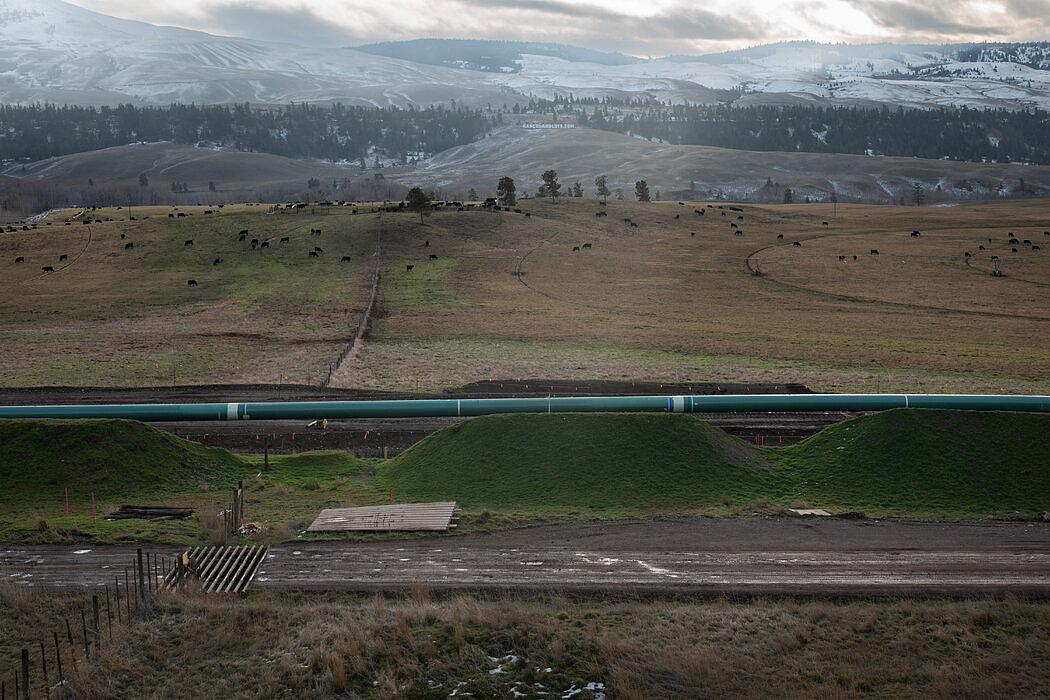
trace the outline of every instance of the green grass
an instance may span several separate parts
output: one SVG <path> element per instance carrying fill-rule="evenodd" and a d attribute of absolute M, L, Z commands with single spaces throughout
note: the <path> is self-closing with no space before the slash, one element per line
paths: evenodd
<path fill-rule="evenodd" d="M 782 499 L 796 498 L 831 509 L 852 509 L 883 513 L 949 517 L 989 515 L 1009 516 L 1015 512 L 1028 516 L 1050 508 L 1050 416 L 1044 414 L 996 412 L 897 409 L 839 423 L 794 446 L 766 450 L 780 482 L 778 492 Z"/>
<path fill-rule="evenodd" d="M 653 509 L 719 512 L 735 504 L 770 503 L 781 506 L 806 505 L 837 511 L 957 518 L 1021 514 L 1029 517 L 1046 509 L 1050 499 L 1050 415 L 901 409 L 845 421 L 795 446 L 757 450 L 683 415 L 623 414 L 500 415 L 477 418 L 436 433 L 378 469 L 377 484 L 390 487 L 405 500 L 456 500 L 468 507 L 536 509 L 567 508 L 632 511 Z"/>
<path fill-rule="evenodd" d="M 42 499 L 54 499 L 66 489 L 78 495 L 94 492 L 96 499 L 111 499 L 141 496 L 153 499 L 188 488 L 213 488 L 233 482 L 249 468 L 245 461 L 222 449 L 202 446 L 136 421 L 100 419 L 58 420 L 17 420 L 0 420 L 0 464 L 4 472 L 5 487 L 0 490 L 0 505 L 29 503 Z"/>
<path fill-rule="evenodd" d="M 392 460 L 360 460 L 340 451 L 271 455 L 265 468 L 262 455 L 238 456 L 194 443 L 132 420 L 0 420 L 0 538 L 24 542 L 137 541 L 194 544 L 214 536 L 216 514 L 230 504 L 232 486 L 245 481 L 246 519 L 264 524 L 263 542 L 297 538 L 321 509 L 398 502 L 456 500 L 463 509 L 460 531 L 492 530 L 540 523 L 592 518 L 603 519 L 667 512 L 725 515 L 778 512 L 793 506 L 822 507 L 832 512 L 861 511 L 869 515 L 949 518 L 1032 517 L 1050 505 L 1050 414 L 899 409 L 842 422 L 799 444 L 781 448 L 756 448 L 684 414 L 506 414 L 475 418 L 437 432 Z M 100 517 L 121 503 L 138 502 L 190 506 L 198 516 L 188 521 L 108 521 L 90 516 L 92 493 Z"/>

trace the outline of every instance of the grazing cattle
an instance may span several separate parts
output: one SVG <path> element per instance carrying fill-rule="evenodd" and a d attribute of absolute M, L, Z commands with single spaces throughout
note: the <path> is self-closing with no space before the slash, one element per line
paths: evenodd
<path fill-rule="evenodd" d="M 870 255 L 879 255 L 879 251 L 876 249 L 871 249 L 870 251 Z"/>
<path fill-rule="evenodd" d="M 20 256 L 16 257 L 14 262 L 17 264 L 18 263 L 24 263 L 25 261 L 24 256 Z"/>
<path fill-rule="evenodd" d="M 250 242 L 251 246 L 253 249 L 257 247 L 259 243 L 259 239 L 252 239 Z"/>
<path fill-rule="evenodd" d="M 691 236 L 694 236 L 695 238 L 696 233 L 694 230 L 692 233 L 691 231 Z"/>
<path fill-rule="evenodd" d="M 964 254 L 965 259 L 966 258 L 970 258 L 971 257 L 971 253 L 968 251 L 967 250 Z"/>
<path fill-rule="evenodd" d="M 858 260 L 857 259 L 857 255 L 853 254 L 855 255 L 852 256 L 854 261 Z"/>
<path fill-rule="evenodd" d="M 47 272 L 53 271 L 55 269 L 51 266 L 43 266 L 41 269 L 42 271 Z"/>
<path fill-rule="evenodd" d="M 916 238 L 920 236 L 920 232 L 916 230 L 917 231 L 912 231 L 910 235 L 911 237 Z"/>
<path fill-rule="evenodd" d="M 1023 244 L 1027 246 L 1031 246 L 1032 244 L 1031 240 L 1025 239 L 1024 241 L 1023 239 Z"/>
<path fill-rule="evenodd" d="M 425 240 L 424 246 L 427 247 L 430 245 L 429 240 Z"/>
<path fill-rule="evenodd" d="M 434 260 L 438 259 L 438 256 L 434 254 L 430 254 L 429 257 L 430 260 Z"/>
<path fill-rule="evenodd" d="M 739 227 L 738 226 L 736 223 L 731 223 L 731 228 L 735 229 Z"/>
<path fill-rule="evenodd" d="M 623 220 L 623 221 L 625 224 L 629 224 L 631 223 L 631 219 L 627 217 L 626 216 Z"/>
<path fill-rule="evenodd" d="M 170 213 L 169 211 L 168 216 L 170 218 L 175 218 L 175 217 L 174 213 Z"/>
<path fill-rule="evenodd" d="M 638 228 L 638 224 L 632 221 L 631 223 L 630 221 L 630 226 L 633 228 Z"/>
<path fill-rule="evenodd" d="M 679 201 L 678 203 L 680 206 L 684 206 L 684 202 Z"/>
<path fill-rule="evenodd" d="M 239 233 L 240 236 L 245 237 L 250 232 L 247 230 L 240 230 Z"/>
<path fill-rule="evenodd" d="M 734 234 L 734 235 L 738 236 L 742 236 L 743 234 L 742 230 L 736 230 Z"/>
<path fill-rule="evenodd" d="M 721 212 L 721 214 L 723 217 L 727 215 L 725 211 Z"/>
<path fill-rule="evenodd" d="M 989 237 L 987 240 L 988 243 L 992 243 L 992 238 Z"/>
<path fill-rule="evenodd" d="M 844 255 L 839 255 L 838 257 L 839 261 L 844 261 L 846 260 L 846 256 Z"/>
<path fill-rule="evenodd" d="M 680 217 L 680 215 L 676 214 L 674 217 L 675 220 L 678 220 Z"/>
<path fill-rule="evenodd" d="M 311 257 L 319 257 L 318 253 L 315 251 L 308 251 L 308 256 Z"/>
<path fill-rule="evenodd" d="M 1050 231 L 1044 231 L 1044 236 L 1050 236 Z"/>
<path fill-rule="evenodd" d="M 465 211 L 465 207 L 461 206 L 457 208 L 457 212 L 463 212 Z"/>
<path fill-rule="evenodd" d="M 731 211 L 741 212 L 743 211 L 740 207 L 731 206 L 727 208 Z"/>
<path fill-rule="evenodd" d="M 342 256 L 340 262 L 349 262 L 351 261 L 351 257 L 349 256 Z"/>
<path fill-rule="evenodd" d="M 187 216 L 186 214 L 182 212 L 178 212 L 177 215 L 177 217 L 183 217 Z"/>
<path fill-rule="evenodd" d="M 213 266 L 219 265 L 222 261 L 221 257 L 217 258 L 215 258 L 213 262 Z"/>
<path fill-rule="evenodd" d="M 323 249 L 319 247 L 315 246 L 314 249 L 314 251 L 319 253 L 323 253 Z"/>
<path fill-rule="evenodd" d="M 1011 251 L 1015 253 L 1019 252 L 1017 251 L 1019 250 L 1015 247 L 1010 249 L 1012 250 Z"/>
<path fill-rule="evenodd" d="M 581 247 L 584 249 L 590 249 L 592 248 L 592 244 L 590 243 L 586 243 Z"/>
<path fill-rule="evenodd" d="M 990 257 L 990 260 L 994 261 L 998 261 L 1000 259 L 999 256 L 995 255 L 994 255 Z"/>
<path fill-rule="evenodd" d="M 122 240 L 126 238 L 126 234 L 122 233 L 120 235 L 120 239 Z"/>
<path fill-rule="evenodd" d="M 185 241 L 184 242 L 184 247 L 190 247 L 194 245 L 194 243 L 193 239 L 189 239 Z"/>
<path fill-rule="evenodd" d="M 1040 246 L 1038 245 L 1033 245 L 1032 248 L 1033 251 L 1040 250 L 1041 250 Z"/>
<path fill-rule="evenodd" d="M 985 246 L 983 245 L 979 245 L 979 250 L 985 250 Z"/>
<path fill-rule="evenodd" d="M 575 246 L 572 248 L 572 252 L 580 252 L 580 250 L 581 250 L 579 246 Z"/>
<path fill-rule="evenodd" d="M 238 240 L 239 242 L 243 242 L 246 238 L 247 234 L 243 233 L 242 233 L 238 235 Z"/>
<path fill-rule="evenodd" d="M 125 244 L 124 249 L 127 250 L 132 249 L 134 244 L 132 243 L 134 242 L 129 242 Z"/>
<path fill-rule="evenodd" d="M 797 241 L 793 241 L 793 244 L 792 242 L 793 247 L 800 247 L 802 246 L 801 242 Z"/>
<path fill-rule="evenodd" d="M 290 237 L 286 236 L 285 237 L 281 237 L 279 242 L 281 243 L 285 243 L 290 242 Z"/>
<path fill-rule="evenodd" d="M 822 221 L 822 225 L 826 227 L 830 226 L 829 225 L 829 222 L 827 221 Z"/>
<path fill-rule="evenodd" d="M 411 271 L 414 267 L 414 265 L 410 264 L 406 265 L 406 271 Z"/>
<path fill-rule="evenodd" d="M 59 256 L 59 260 L 60 262 L 68 260 L 68 255 L 66 254 L 62 254 Z"/>
<path fill-rule="evenodd" d="M 1018 244 L 1019 242 L 1020 241 L 1016 238 L 1010 238 L 1008 241 L 1009 244 Z"/>
<path fill-rule="evenodd" d="M 187 280 L 187 286 L 197 287 L 198 285 L 197 281 L 193 279 L 189 279 L 191 280 Z"/>
<path fill-rule="evenodd" d="M 524 216 L 527 217 L 531 217 L 531 212 L 525 212 Z"/>
<path fill-rule="evenodd" d="M 260 249 L 270 247 L 270 241 L 263 241 L 260 245 Z"/>
<path fill-rule="evenodd" d="M 745 218 L 741 215 L 737 217 L 737 220 L 742 220 Z"/>

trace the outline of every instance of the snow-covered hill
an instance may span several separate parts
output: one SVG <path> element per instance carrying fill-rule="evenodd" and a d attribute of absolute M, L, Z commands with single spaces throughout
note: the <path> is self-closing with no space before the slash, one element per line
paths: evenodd
<path fill-rule="evenodd" d="M 675 57 L 615 65 L 567 60 L 550 56 L 522 55 L 519 71 L 496 73 L 416 63 L 348 49 L 321 49 L 224 37 L 112 18 L 56 0 L 0 0 L 0 102 L 11 104 L 47 102 L 66 104 L 273 103 L 338 101 L 346 104 L 417 105 L 454 102 L 464 106 L 515 104 L 536 96 L 651 98 L 674 103 L 709 103 L 730 100 L 752 103 L 885 104 L 912 107 L 964 106 L 1015 109 L 1034 107 L 1050 110 L 1050 49 L 1045 44 L 944 46 L 832 45 L 796 42 L 701 57 Z"/>

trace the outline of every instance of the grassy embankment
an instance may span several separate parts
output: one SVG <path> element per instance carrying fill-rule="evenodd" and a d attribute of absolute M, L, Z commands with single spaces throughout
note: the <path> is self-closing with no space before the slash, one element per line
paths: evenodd
<path fill-rule="evenodd" d="M 795 446 L 758 449 L 685 415 L 611 414 L 499 415 L 478 418 L 441 430 L 391 461 L 359 460 L 338 452 L 274 456 L 265 472 L 261 455 L 239 456 L 204 447 L 132 421 L 0 421 L 0 460 L 8 486 L 0 494 L 0 536 L 21 541 L 142 540 L 184 543 L 217 537 L 215 514 L 229 503 L 230 486 L 245 479 L 247 517 L 268 527 L 263 542 L 295 537 L 322 508 L 385 503 L 390 493 L 397 502 L 456 500 L 463 508 L 460 530 L 487 529 L 563 519 L 614 518 L 669 512 L 723 515 L 779 512 L 787 507 L 822 507 L 834 512 L 861 511 L 869 515 L 947 518 L 1032 517 L 1050 505 L 1050 416 L 1041 414 L 915 410 L 900 409 L 842 422 Z M 162 522 L 90 520 L 89 496 L 93 492 L 100 514 L 123 502 L 168 503 L 198 508 L 197 520 Z M 64 515 L 64 489 L 69 488 L 73 515 Z"/>

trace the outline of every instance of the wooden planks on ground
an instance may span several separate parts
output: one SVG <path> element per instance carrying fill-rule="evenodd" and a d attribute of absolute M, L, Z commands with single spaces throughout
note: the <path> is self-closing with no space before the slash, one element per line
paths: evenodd
<path fill-rule="evenodd" d="M 458 509 L 455 502 L 431 502 L 347 508 L 324 509 L 307 530 L 316 532 L 323 531 L 439 531 L 455 527 L 454 516 Z"/>
<path fill-rule="evenodd" d="M 224 546 L 196 547 L 185 553 L 186 565 L 179 564 L 165 576 L 165 587 L 174 588 L 184 581 L 192 578 L 199 581 L 201 589 L 206 592 L 244 592 L 256 573 L 268 550 L 267 546 L 228 547 Z"/>

